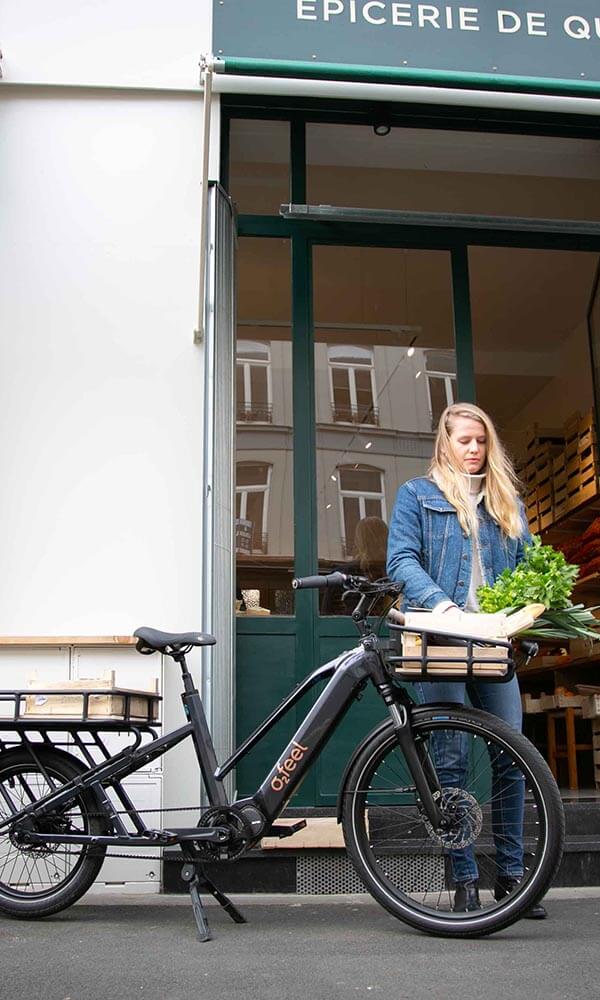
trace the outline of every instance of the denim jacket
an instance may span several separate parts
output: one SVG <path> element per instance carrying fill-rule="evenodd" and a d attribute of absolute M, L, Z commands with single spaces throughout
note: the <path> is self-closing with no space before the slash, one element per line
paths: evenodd
<path fill-rule="evenodd" d="M 469 591 L 473 552 L 472 539 L 461 529 L 456 510 L 433 481 L 427 478 L 417 478 L 404 483 L 399 489 L 389 529 L 387 571 L 391 579 L 404 584 L 404 606 L 432 608 L 444 600 L 450 600 L 463 608 Z M 484 498 L 478 507 L 480 551 L 483 577 L 487 584 L 492 584 L 505 568 L 514 569 L 524 556 L 524 545 L 532 541 L 522 507 L 523 532 L 519 539 L 507 538 L 486 510 Z"/>

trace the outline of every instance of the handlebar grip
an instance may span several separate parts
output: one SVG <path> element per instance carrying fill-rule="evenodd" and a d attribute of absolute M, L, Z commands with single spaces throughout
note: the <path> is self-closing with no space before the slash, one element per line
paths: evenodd
<path fill-rule="evenodd" d="M 532 640 L 528 640 L 520 639 L 520 646 L 522 651 L 528 660 L 534 657 L 538 654 L 539 650 L 539 644 Z"/>
<path fill-rule="evenodd" d="M 388 613 L 388 619 L 392 624 L 405 625 L 405 615 L 400 611 L 396 608 L 391 607 Z"/>
<path fill-rule="evenodd" d="M 323 588 L 342 585 L 347 581 L 347 576 L 340 572 L 335 572 L 327 575 L 318 575 L 301 578 L 296 578 L 292 580 L 292 589 L 319 588 Z"/>

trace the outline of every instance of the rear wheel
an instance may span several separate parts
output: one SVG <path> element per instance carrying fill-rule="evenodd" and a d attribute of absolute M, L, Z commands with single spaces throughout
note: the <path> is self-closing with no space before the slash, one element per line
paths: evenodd
<path fill-rule="evenodd" d="M 443 830 L 434 830 L 426 815 L 391 723 L 372 734 L 358 750 L 343 791 L 343 831 L 349 855 L 366 888 L 392 915 L 421 930 L 446 936 L 477 936 L 492 933 L 513 923 L 546 892 L 560 863 L 565 822 L 559 793 L 547 765 L 529 741 L 492 715 L 474 710 L 443 706 L 414 708 L 412 717 L 413 735 L 425 769 L 436 773 L 441 789 L 440 803 L 445 822 Z M 478 880 L 479 907 L 464 913 L 457 910 L 456 890 L 469 868 Z M 498 877 L 512 875 L 509 891 L 497 901 Z"/>
<path fill-rule="evenodd" d="M 106 848 L 101 846 L 54 844 L 34 845 L 20 841 L 16 827 L 8 823 L 0 828 L 0 911 L 15 917 L 29 918 L 46 916 L 66 908 L 82 896 L 93 883 L 101 868 Z M 65 755 L 40 747 L 36 747 L 37 764 L 25 749 L 0 753 L 0 825 L 13 814 L 69 782 L 83 769 Z M 84 790 L 66 806 L 34 822 L 34 830 L 39 833 L 84 834 L 99 834 L 105 831 L 105 821 L 98 814 L 98 804 L 92 793 Z"/>

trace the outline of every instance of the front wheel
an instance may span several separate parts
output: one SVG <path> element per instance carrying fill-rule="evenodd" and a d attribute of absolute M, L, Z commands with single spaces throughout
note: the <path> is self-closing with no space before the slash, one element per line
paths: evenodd
<path fill-rule="evenodd" d="M 530 742 L 499 719 L 484 712 L 449 706 L 425 706 L 412 709 L 412 733 L 426 774 L 438 783 L 438 798 L 444 825 L 435 830 L 425 813 L 391 722 L 375 731 L 358 750 L 342 793 L 342 823 L 348 853 L 367 890 L 393 915 L 416 928 L 436 935 L 464 937 L 485 935 L 509 926 L 544 895 L 553 880 L 561 858 L 565 822 L 559 792 L 547 765 Z M 471 887 L 466 905 L 464 883 L 475 881 L 475 897 Z"/>
<path fill-rule="evenodd" d="M 0 828 L 0 911 L 17 918 L 41 917 L 55 913 L 71 905 L 85 893 L 98 875 L 104 859 L 106 847 L 74 844 L 28 844 L 19 840 L 18 831 L 8 823 Z M 25 750 L 19 749 L 0 753 L 0 825 L 4 823 L 10 816 L 66 784 L 86 769 L 64 754 L 36 745 L 36 760 Z M 98 811 L 98 802 L 89 790 L 82 790 L 72 802 L 34 822 L 36 832 L 62 834 L 100 834 L 106 831 L 106 823 Z"/>

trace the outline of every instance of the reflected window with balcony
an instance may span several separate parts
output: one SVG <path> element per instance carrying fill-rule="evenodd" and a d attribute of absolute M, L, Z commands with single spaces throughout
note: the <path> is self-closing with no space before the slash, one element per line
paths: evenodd
<path fill-rule="evenodd" d="M 239 422 L 272 423 L 271 359 L 269 343 L 246 340 L 238 340 L 236 358 L 237 420 Z"/>
<path fill-rule="evenodd" d="M 237 462 L 236 470 L 236 548 L 239 553 L 251 554 L 268 552 L 268 536 L 267 531 L 269 499 L 271 475 L 271 467 L 268 463 L 250 462 Z"/>
<path fill-rule="evenodd" d="M 457 401 L 456 355 L 454 351 L 426 350 L 425 356 L 431 425 L 432 430 L 436 430 L 441 414 L 446 407 Z"/>
<path fill-rule="evenodd" d="M 384 485 L 382 470 L 371 466 L 356 464 L 338 467 L 338 475 L 342 548 L 344 557 L 349 558 L 355 555 L 354 546 L 357 527 L 360 521 L 367 517 L 374 517 L 386 521 Z"/>
<path fill-rule="evenodd" d="M 376 402 L 376 396 L 373 354 L 370 349 L 356 345 L 338 345 L 328 347 L 328 354 L 333 423 L 353 423 L 378 426 L 379 418 Z"/>

